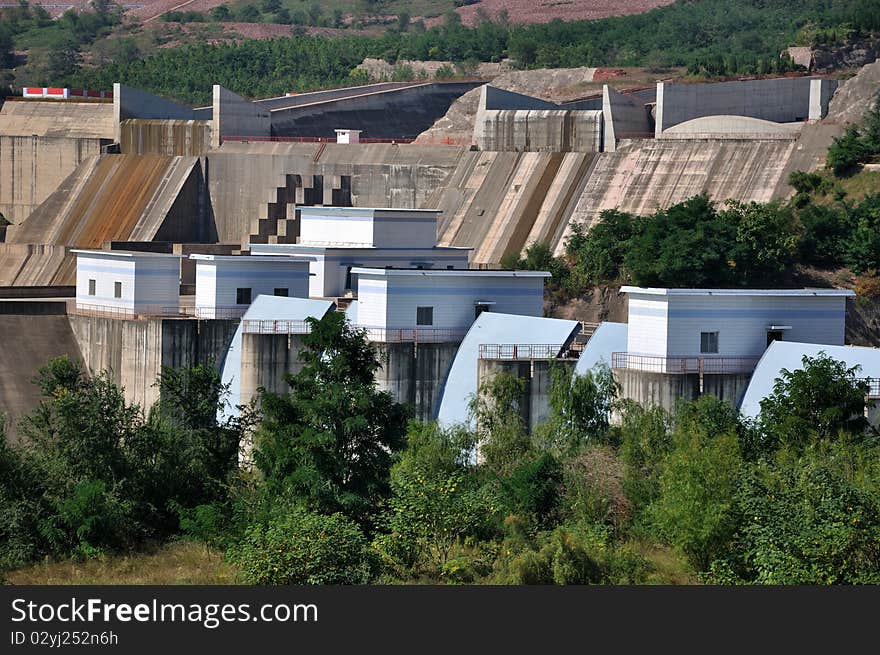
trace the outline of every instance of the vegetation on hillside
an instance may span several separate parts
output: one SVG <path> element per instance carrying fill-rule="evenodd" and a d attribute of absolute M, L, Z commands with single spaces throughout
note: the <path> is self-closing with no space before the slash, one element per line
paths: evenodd
<path fill-rule="evenodd" d="M 703 194 L 643 217 L 617 210 L 604 210 L 590 230 L 574 223 L 565 245 L 565 257 L 555 258 L 546 243 L 533 243 L 520 255 L 507 256 L 502 262 L 504 267 L 551 271 L 553 292 L 563 297 L 576 297 L 592 286 L 605 283 L 630 283 L 642 286 L 683 287 L 776 287 L 793 285 L 798 268 L 803 266 L 830 271 L 846 268 L 858 276 L 857 281 L 865 295 L 880 295 L 876 277 L 880 266 L 880 195 L 877 191 L 878 173 L 866 171 L 854 176 L 863 164 L 880 154 L 880 97 L 862 121 L 850 127 L 829 149 L 826 170 L 815 173 L 795 172 L 788 179 L 796 194 L 789 200 L 766 203 L 729 201 L 719 204 Z"/>
<path fill-rule="evenodd" d="M 499 61 L 509 57 L 519 68 L 591 66 L 647 66 L 658 71 L 672 66 L 687 67 L 693 74 L 711 76 L 781 72 L 792 69 L 791 60 L 778 57 L 782 50 L 795 42 L 841 40 L 880 29 L 876 8 L 870 0 L 734 0 L 682 1 L 639 15 L 573 22 L 554 21 L 540 25 L 510 25 L 505 17 L 483 16 L 473 28 L 462 25 L 457 13 L 447 13 L 445 23 L 430 29 L 405 17 L 379 37 L 351 36 L 336 38 L 305 36 L 295 24 L 291 38 L 210 45 L 203 43 L 167 48 L 143 58 L 132 51 L 132 37 L 121 37 L 120 45 L 108 49 L 109 60 L 99 66 L 79 65 L 82 53 L 119 18 L 105 1 L 92 12 L 69 13 L 61 20 L 48 22 L 36 8 L 0 11 L 0 57 L 9 60 L 11 47 L 32 48 L 51 42 L 50 52 L 66 52 L 70 55 L 62 62 L 60 58 L 40 69 L 39 79 L 14 79 L 15 85 L 48 83 L 106 89 L 114 82 L 121 82 L 182 101 L 204 104 L 209 98 L 211 84 L 220 83 L 247 97 L 263 97 L 365 80 L 352 70 L 367 56 L 384 58 L 392 64 L 399 60 L 448 60 L 458 63 Z M 241 19 L 237 12 L 248 12 L 251 20 L 276 20 L 285 7 L 267 0 L 258 4 L 242 4 L 235 15 L 220 6 L 211 12 L 215 20 Z M 172 14 L 168 19 L 195 20 L 195 14 Z M 319 11 L 306 22 L 320 22 L 328 17 Z"/>
<path fill-rule="evenodd" d="M 87 562 L 153 548 L 167 540 L 202 542 L 208 550 L 193 553 L 179 545 L 154 561 L 198 569 L 162 571 L 159 579 L 244 582 L 258 584 L 341 584 L 410 582 L 532 584 L 621 584 L 693 581 L 732 583 L 841 584 L 880 583 L 880 442 L 863 418 L 865 387 L 859 372 L 822 355 L 804 359 L 802 370 L 782 373 L 756 421 L 746 422 L 725 403 L 708 396 L 681 404 L 673 415 L 620 400 L 609 370 L 600 368 L 572 382 L 570 369 L 553 364 L 549 420 L 529 435 L 521 409 L 523 381 L 503 373 L 484 385 L 471 403 L 472 425 L 403 424 L 404 411 L 371 381 L 379 362 L 371 345 L 336 312 L 313 324 L 302 349 L 303 372 L 289 378 L 289 393 L 262 395 L 263 415 L 253 440 L 253 468 L 238 469 L 235 457 L 247 423 L 217 424 L 223 390 L 210 366 L 162 373 L 160 401 L 145 418 L 104 375 L 89 380 L 67 359 L 54 360 L 39 376 L 45 400 L 25 422 L 25 444 L 0 448 L 0 564 L 12 580 L 57 580 L 64 565 L 24 566 L 47 555 Z M 118 576 L 126 558 L 83 567 L 77 576 Z M 231 569 L 212 559 L 222 549 Z M 609 424 L 612 408 L 621 414 L 620 425 Z"/>

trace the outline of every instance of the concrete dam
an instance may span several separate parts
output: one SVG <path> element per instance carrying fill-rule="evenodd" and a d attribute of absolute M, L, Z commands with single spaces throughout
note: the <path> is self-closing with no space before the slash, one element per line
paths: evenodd
<path fill-rule="evenodd" d="M 0 210 L 11 223 L 0 243 L 0 287 L 70 286 L 75 282 L 74 248 L 234 253 L 253 244 L 297 243 L 300 208 L 314 205 L 438 209 L 437 245 L 471 248 L 471 267 L 492 265 L 534 241 L 546 241 L 560 254 L 571 221 L 592 224 L 605 208 L 646 214 L 706 191 L 715 200 L 766 201 L 787 196 L 789 172 L 819 166 L 832 137 L 843 130 L 841 98 L 867 106 L 879 86 L 876 80 L 880 64 L 873 64 L 835 90 L 823 80 L 786 81 L 788 104 L 775 102 L 772 114 L 717 102 L 731 91 L 703 84 L 707 110 L 677 115 L 668 104 L 658 131 L 657 104 L 680 97 L 670 88 L 620 92 L 606 86 L 602 95 L 562 104 L 482 87 L 470 144 L 402 143 L 455 109 L 454 98 L 475 85 L 380 85 L 252 102 L 216 86 L 212 107 L 193 109 L 116 84 L 112 102 L 6 102 L 0 111 Z M 11 331 L 27 323 L 47 338 L 28 350 L 19 343 L 27 334 L 5 341 L 20 353 L 6 355 L 0 399 L 20 412 L 36 401 L 29 381 L 39 365 L 62 351 L 84 360 L 93 372 L 108 367 L 132 400 L 148 405 L 153 398 L 152 381 L 161 364 L 180 366 L 218 356 L 227 349 L 236 324 L 180 318 L 135 322 L 56 314 L 28 322 L 23 302 L 4 316 Z M 382 372 L 380 384 L 428 416 L 456 348 L 409 344 L 386 348 L 396 364 Z M 290 338 L 247 339 L 255 361 L 266 359 L 253 348 L 289 353 Z M 340 128 L 365 130 L 361 143 L 337 143 L 328 137 Z M 378 117 L 408 114 L 409 124 L 387 122 L 379 132 Z M 259 369 L 247 379 L 276 381 L 277 374 Z M 751 115 L 717 116 L 716 111 L 741 111 Z M 700 98 L 694 90 L 679 96 Z"/>

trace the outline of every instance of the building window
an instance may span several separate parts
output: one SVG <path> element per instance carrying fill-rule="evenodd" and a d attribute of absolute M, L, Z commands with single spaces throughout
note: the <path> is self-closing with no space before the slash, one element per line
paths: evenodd
<path fill-rule="evenodd" d="M 88 295 L 91 296 L 95 296 L 96 294 L 96 280 L 94 279 L 89 279 L 88 282 Z"/>
<path fill-rule="evenodd" d="M 700 352 L 703 354 L 718 354 L 718 332 L 701 332 L 701 339 Z"/>
<path fill-rule="evenodd" d="M 416 322 L 417 326 L 433 326 L 433 307 L 417 307 L 416 318 Z"/>
<path fill-rule="evenodd" d="M 479 317 L 481 313 L 490 311 L 490 305 L 485 303 L 476 303 L 475 306 L 475 319 Z"/>
<path fill-rule="evenodd" d="M 118 299 L 122 298 L 122 282 L 118 281 L 117 281 L 115 282 L 114 283 L 114 298 Z"/>
<path fill-rule="evenodd" d="M 287 288 L 275 288 L 274 291 L 274 296 L 283 297 L 288 297 L 289 295 L 289 289 Z"/>
<path fill-rule="evenodd" d="M 247 305 L 251 304 L 252 292 L 252 288 L 236 288 L 236 304 L 241 305 L 247 304 Z"/>

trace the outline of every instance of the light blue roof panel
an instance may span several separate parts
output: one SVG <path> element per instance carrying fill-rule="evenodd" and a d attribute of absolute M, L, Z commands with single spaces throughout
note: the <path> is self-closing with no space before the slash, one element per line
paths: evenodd
<path fill-rule="evenodd" d="M 744 395 L 740 408 L 743 415 L 750 418 L 758 417 L 760 410 L 760 402 L 772 392 L 774 382 L 780 375 L 782 369 L 797 370 L 802 368 L 802 360 L 804 356 L 815 357 L 821 352 L 834 359 L 844 362 L 849 367 L 860 366 L 861 370 L 857 373 L 858 377 L 880 378 L 880 349 L 854 346 L 839 346 L 780 341 L 774 341 L 767 349 L 759 361 Z"/>
<path fill-rule="evenodd" d="M 470 397 L 477 392 L 477 372 L 480 344 L 565 344 L 573 337 L 579 327 L 578 321 L 483 312 L 473 324 L 460 345 L 440 393 L 441 398 L 437 414 L 438 421 L 443 425 L 447 426 L 468 421 L 468 404 Z"/>
<path fill-rule="evenodd" d="M 300 321 L 310 317 L 321 318 L 332 309 L 333 303 L 329 301 L 265 295 L 258 295 L 243 316 L 243 320 L 281 320 Z M 242 403 L 240 386 L 241 372 L 242 323 L 239 324 L 221 364 L 221 380 L 224 385 L 229 385 L 228 406 L 219 411 L 219 418 L 235 417 L 239 414 L 237 406 Z M 246 403 L 251 399 L 245 399 Z"/>
<path fill-rule="evenodd" d="M 616 352 L 623 352 L 627 350 L 628 323 L 602 322 L 590 338 L 579 358 L 574 370 L 575 375 L 584 375 L 602 361 L 611 367 L 611 353 Z"/>

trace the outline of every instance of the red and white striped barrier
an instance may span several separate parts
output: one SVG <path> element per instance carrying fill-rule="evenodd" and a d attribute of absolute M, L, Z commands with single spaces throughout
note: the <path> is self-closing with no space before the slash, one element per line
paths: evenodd
<path fill-rule="evenodd" d="M 100 98 L 113 98 L 113 91 L 101 91 L 74 89 L 55 87 L 23 87 L 22 92 L 22 96 L 26 98 L 68 99 L 77 97 Z"/>

